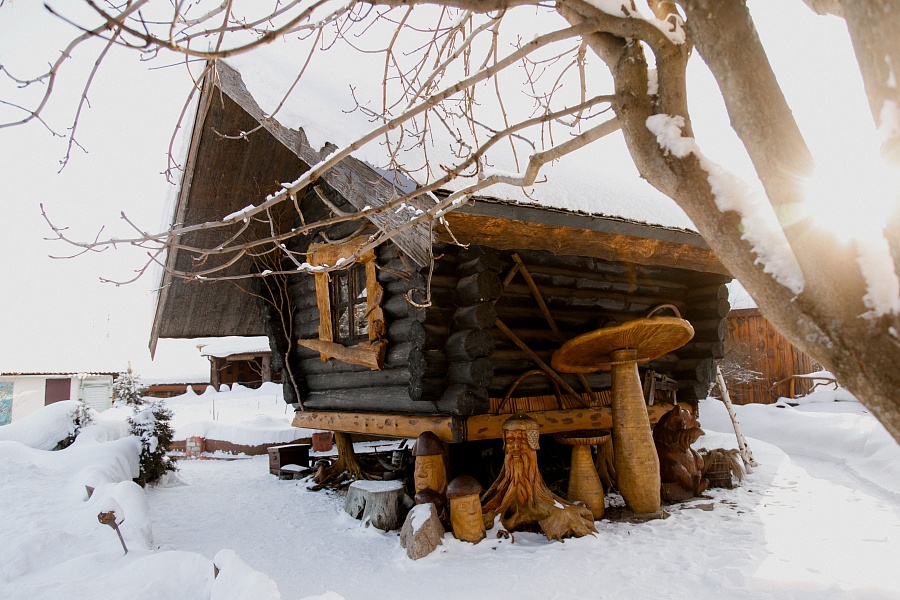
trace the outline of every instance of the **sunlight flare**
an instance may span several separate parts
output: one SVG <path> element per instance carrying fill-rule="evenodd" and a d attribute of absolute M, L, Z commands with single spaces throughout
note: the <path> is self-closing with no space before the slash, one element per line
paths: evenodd
<path fill-rule="evenodd" d="M 900 203 L 900 173 L 896 167 L 887 164 L 872 151 L 846 149 L 839 156 L 834 155 L 817 160 L 817 167 L 813 176 L 807 179 L 804 186 L 805 190 L 804 214 L 820 228 L 832 232 L 841 243 L 847 244 L 882 236 L 889 214 Z"/>

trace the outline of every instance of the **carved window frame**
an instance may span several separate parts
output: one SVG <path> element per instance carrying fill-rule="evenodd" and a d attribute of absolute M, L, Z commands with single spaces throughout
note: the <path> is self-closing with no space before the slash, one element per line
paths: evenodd
<path fill-rule="evenodd" d="M 383 370 L 386 343 L 385 334 L 386 329 L 383 311 L 380 305 L 383 295 L 383 290 L 377 279 L 375 264 L 375 253 L 373 249 L 361 251 L 369 241 L 369 236 L 361 235 L 346 242 L 335 244 L 312 244 L 308 252 L 308 262 L 314 266 L 331 267 L 355 255 L 357 260 L 346 268 L 358 263 L 364 270 L 366 294 L 366 317 L 368 325 L 368 339 L 357 343 L 335 341 L 332 278 L 328 272 L 314 273 L 317 304 L 319 312 L 319 334 L 317 340 L 297 340 L 300 345 L 318 351 L 323 362 L 331 358 L 352 364 L 367 366 L 375 370 Z"/>

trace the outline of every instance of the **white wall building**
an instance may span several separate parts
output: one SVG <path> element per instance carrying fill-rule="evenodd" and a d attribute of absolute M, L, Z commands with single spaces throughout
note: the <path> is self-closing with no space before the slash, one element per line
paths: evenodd
<path fill-rule="evenodd" d="M 0 425 L 20 419 L 46 405 L 63 400 L 83 400 L 95 410 L 102 411 L 111 406 L 113 373 L 0 373 Z"/>

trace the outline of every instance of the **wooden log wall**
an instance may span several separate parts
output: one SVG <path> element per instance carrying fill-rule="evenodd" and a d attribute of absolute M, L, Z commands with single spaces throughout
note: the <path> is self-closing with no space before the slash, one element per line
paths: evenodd
<path fill-rule="evenodd" d="M 441 412 L 464 415 L 482 414 L 489 409 L 488 387 L 493 377 L 493 365 L 490 357 L 494 351 L 494 341 L 489 328 L 494 326 L 495 316 L 493 303 L 501 293 L 501 283 L 499 277 L 500 263 L 498 255 L 490 250 L 475 247 L 461 250 L 456 257 L 456 284 L 452 299 L 453 312 L 450 316 L 450 333 L 442 350 L 447 362 L 446 388 L 435 404 Z"/>
<path fill-rule="evenodd" d="M 560 334 L 554 333 L 522 273 L 511 278 L 504 289 L 502 280 L 515 264 L 511 253 L 475 246 L 464 248 L 437 243 L 433 273 L 417 267 L 389 242 L 377 250 L 377 277 L 385 293 L 381 304 L 387 323 L 387 350 L 383 372 L 330 359 L 322 362 L 317 352 L 301 348 L 296 349 L 295 380 L 300 380 L 304 407 L 314 410 L 334 410 L 472 415 L 489 411 L 491 398 L 502 398 L 516 379 L 537 367 L 535 359 L 495 326 L 498 318 L 542 361 L 549 364 L 552 353 L 566 340 L 612 322 L 622 322 L 645 315 L 658 304 L 674 304 L 695 328 L 696 336 L 689 344 L 642 367 L 674 376 L 680 383 L 679 400 L 691 401 L 705 396 L 715 377 L 715 359 L 723 357 L 728 305 L 724 277 L 672 268 L 615 263 L 594 258 L 558 256 L 542 251 L 518 251 L 519 255 L 557 324 Z M 313 276 L 297 275 L 292 282 L 296 336 L 308 339 L 317 337 L 319 320 Z M 555 390 L 545 377 L 532 377 L 519 384 L 514 397 L 548 396 Z M 595 393 L 610 388 L 610 373 L 600 372 L 583 377 Z M 578 392 L 584 391 L 583 381 L 575 375 L 562 375 L 566 383 Z M 347 232 L 328 232 L 333 239 Z M 338 195 L 331 200 L 340 207 Z"/>
<path fill-rule="evenodd" d="M 715 360 L 724 354 L 725 323 L 723 319 L 728 309 L 724 277 L 664 267 L 648 267 L 623 263 L 613 263 L 592 258 L 556 256 L 546 252 L 522 252 L 518 253 L 540 291 L 565 341 L 612 322 L 621 322 L 644 316 L 655 306 L 666 303 L 674 305 L 695 327 L 696 337 L 681 349 L 641 366 L 642 378 L 647 368 L 675 377 L 680 384 L 679 400 L 693 401 L 706 396 L 709 383 L 715 380 Z M 518 273 L 511 281 L 495 305 L 497 315 L 540 359 L 549 364 L 552 353 L 561 345 L 522 276 Z M 492 356 L 494 376 L 489 387 L 490 397 L 504 397 L 517 377 L 529 370 L 537 368 L 536 362 L 499 330 L 493 329 L 496 350 Z M 554 394 L 546 377 L 532 377 L 521 383 L 514 392 L 514 397 Z M 610 388 L 609 371 L 586 375 L 587 384 L 595 391 Z M 577 391 L 585 391 L 582 384 L 575 375 L 563 375 L 563 379 Z M 512 255 L 505 253 L 501 256 L 503 277 L 513 267 Z"/>

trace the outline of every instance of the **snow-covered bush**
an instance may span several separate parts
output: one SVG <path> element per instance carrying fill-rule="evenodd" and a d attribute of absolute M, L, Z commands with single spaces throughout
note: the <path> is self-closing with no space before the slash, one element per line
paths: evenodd
<path fill-rule="evenodd" d="M 162 399 L 155 399 L 147 406 L 135 405 L 133 414 L 128 420 L 131 427 L 131 433 L 141 439 L 140 476 L 134 480 L 142 486 L 158 481 L 168 471 L 176 470 L 175 460 L 167 455 L 167 450 L 173 438 L 174 432 L 169 422 L 174 415 Z"/>
<path fill-rule="evenodd" d="M 143 396 L 146 391 L 146 387 L 142 383 L 139 375 L 133 372 L 130 363 L 127 369 L 128 370 L 120 373 L 113 383 L 113 396 L 114 402 L 118 405 L 140 406 L 144 404 Z"/>
<path fill-rule="evenodd" d="M 57 444 L 54 450 L 60 450 L 66 448 L 72 444 L 83 428 L 94 421 L 94 411 L 84 400 L 80 400 L 71 415 L 73 426 L 69 435 Z"/>

